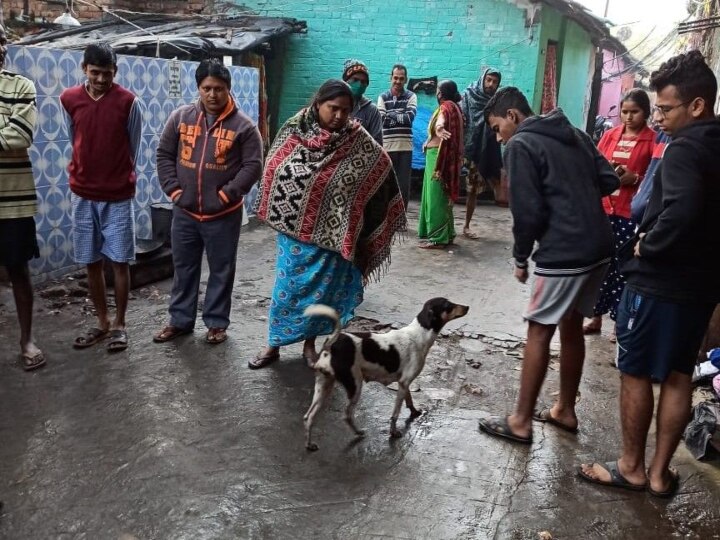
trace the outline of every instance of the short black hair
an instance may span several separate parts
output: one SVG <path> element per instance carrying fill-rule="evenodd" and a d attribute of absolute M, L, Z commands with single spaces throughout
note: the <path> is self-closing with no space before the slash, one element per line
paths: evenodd
<path fill-rule="evenodd" d="M 647 93 L 643 90 L 639 88 L 634 88 L 629 91 L 622 99 L 620 105 L 627 101 L 631 101 L 637 104 L 643 112 L 645 116 L 646 120 L 650 118 L 651 114 L 650 98 Z"/>
<path fill-rule="evenodd" d="M 396 63 L 398 64 L 394 64 L 391 70 L 391 77 L 392 75 L 397 68 L 397 70 L 401 70 L 404 72 L 406 79 L 408 75 L 408 72 L 406 66 L 402 64 Z"/>
<path fill-rule="evenodd" d="M 670 85 L 675 86 L 679 97 L 682 101 L 688 103 L 697 98 L 702 98 L 711 113 L 714 108 L 718 86 L 717 81 L 712 71 L 699 51 L 694 50 L 687 53 L 674 56 L 662 64 L 658 70 L 652 72 L 650 80 L 650 89 L 658 93 Z"/>
<path fill-rule="evenodd" d="M 458 103 L 461 101 L 462 97 L 458 90 L 457 85 L 454 81 L 450 80 L 442 80 L 438 85 L 438 89 L 442 97 L 445 99 Z"/>
<path fill-rule="evenodd" d="M 232 80 L 230 72 L 227 67 L 222 64 L 217 58 L 203 59 L 198 66 L 195 73 L 195 78 L 198 88 L 199 88 L 203 80 L 210 76 L 221 80 L 226 83 L 228 90 L 231 89 L 231 82 Z"/>
<path fill-rule="evenodd" d="M 101 67 L 117 67 L 117 55 L 108 42 L 101 42 L 88 45 L 84 51 L 82 64 L 85 66 L 89 65 L 93 65 Z"/>
<path fill-rule="evenodd" d="M 534 114 L 524 94 L 516 87 L 509 86 L 499 89 L 487 104 L 484 110 L 484 116 L 486 123 L 490 116 L 505 117 L 510 109 L 516 109 L 526 116 L 531 116 Z"/>

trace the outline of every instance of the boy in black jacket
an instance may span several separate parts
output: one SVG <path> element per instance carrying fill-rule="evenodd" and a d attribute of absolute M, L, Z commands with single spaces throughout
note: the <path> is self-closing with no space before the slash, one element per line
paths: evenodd
<path fill-rule="evenodd" d="M 481 419 L 480 428 L 489 434 L 528 444 L 532 442 L 532 420 L 546 422 L 575 433 L 578 423 L 575 411 L 575 403 L 585 355 L 582 317 L 591 315 L 613 251 L 612 231 L 600 199 L 618 189 L 619 180 L 613 169 L 585 133 L 572 126 L 560 108 L 544 116 L 534 116 L 525 97 L 517 88 L 507 87 L 497 92 L 485 109 L 486 122 L 506 146 L 505 162 L 510 184 L 510 206 L 513 217 L 515 276 L 522 284 L 528 279 L 528 260 L 531 255 L 535 263 L 535 277 L 530 302 L 524 317 L 529 323 L 518 400 L 514 414 L 503 418 Z M 557 402 L 551 407 L 535 412 L 536 401 L 548 367 L 550 342 L 558 325 L 561 339 L 560 365 L 560 394 Z"/>
<path fill-rule="evenodd" d="M 651 75 L 651 87 L 657 94 L 654 116 L 662 131 L 673 138 L 653 179 L 652 193 L 640 227 L 634 254 L 622 269 L 629 282 L 621 298 L 617 322 L 618 366 L 622 374 L 621 401 L 623 444 L 622 456 L 615 462 L 582 465 L 578 474 L 589 482 L 638 490 L 646 489 L 652 496 L 671 497 L 679 488 L 679 475 L 669 465 L 691 413 L 691 378 L 697 353 L 715 306 L 720 300 L 720 231 L 720 121 L 712 117 L 717 91 L 717 80 L 699 52 L 693 51 L 670 59 Z M 657 419 L 656 450 L 647 470 L 645 463 L 646 438 L 653 414 L 654 401 L 651 383 L 653 379 L 661 382 Z"/>

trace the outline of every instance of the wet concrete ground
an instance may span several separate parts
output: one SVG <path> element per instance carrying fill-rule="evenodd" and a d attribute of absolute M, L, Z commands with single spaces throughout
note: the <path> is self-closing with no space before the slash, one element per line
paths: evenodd
<path fill-rule="evenodd" d="M 469 315 L 448 327 L 454 334 L 437 341 L 413 397 L 428 413 L 408 427 L 403 439 L 388 442 L 388 423 L 394 392 L 378 385 L 368 385 L 355 415 L 368 437 L 357 441 L 340 418 L 346 400 L 339 390 L 317 424 L 318 453 L 304 451 L 302 417 L 311 400 L 313 376 L 301 361 L 299 345 L 284 350 L 281 362 L 261 371 L 248 371 L 245 362 L 265 344 L 267 304 L 272 285 L 274 250 L 272 232 L 262 227 L 243 231 L 230 338 L 223 346 L 206 345 L 203 328 L 170 344 L 154 345 L 150 338 L 165 322 L 169 281 L 134 291 L 128 318 L 131 344 L 128 351 L 111 356 L 100 347 L 78 352 L 71 349 L 72 338 L 92 321 L 82 298 L 37 302 L 36 334 L 48 357 L 48 367 L 34 374 L 23 373 L 16 359 L 17 330 L 9 291 L 0 291 L 0 466 L 0 539 L 406 538 L 411 539 L 535 539 L 544 530 L 554 538 L 720 538 L 720 464 L 696 462 L 683 447 L 675 460 L 683 478 L 681 493 L 668 503 L 651 499 L 645 494 L 602 489 L 579 482 L 573 470 L 583 460 L 615 458 L 619 437 L 617 402 L 618 374 L 609 364 L 613 349 L 604 337 L 588 338 L 588 355 L 579 408 L 581 430 L 577 437 L 537 424 L 531 448 L 512 446 L 477 433 L 477 420 L 485 411 L 500 413 L 510 409 L 516 396 L 520 362 L 518 340 L 525 331 L 520 316 L 530 288 L 511 279 L 509 211 L 482 205 L 476 219 L 480 242 L 462 240 L 450 251 L 421 251 L 412 238 L 395 249 L 390 275 L 368 289 L 358 315 L 384 324 L 409 322 L 425 300 L 438 294 L 471 306 Z M 549 403 L 558 387 L 554 362 L 543 393 Z"/>

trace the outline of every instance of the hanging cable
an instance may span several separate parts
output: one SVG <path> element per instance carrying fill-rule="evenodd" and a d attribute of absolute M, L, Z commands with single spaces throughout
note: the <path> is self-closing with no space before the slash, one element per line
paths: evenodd
<path fill-rule="evenodd" d="M 114 17 L 135 28 L 155 38 L 160 41 L 185 53 L 185 54 L 192 55 L 191 51 L 177 45 L 169 41 L 164 40 L 159 36 L 149 30 L 138 25 L 129 20 L 122 17 L 105 7 L 93 3 L 87 0 L 77 0 L 81 3 L 95 8 Z"/>

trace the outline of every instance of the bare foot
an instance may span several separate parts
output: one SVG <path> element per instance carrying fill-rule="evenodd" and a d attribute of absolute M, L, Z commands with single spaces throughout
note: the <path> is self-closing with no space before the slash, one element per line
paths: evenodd
<path fill-rule="evenodd" d="M 543 408 L 534 413 L 533 418 L 538 421 L 549 423 L 569 432 L 576 432 L 578 427 L 578 421 L 574 411 L 564 410 L 560 410 L 557 403 L 550 408 Z"/>
<path fill-rule="evenodd" d="M 470 227 L 465 226 L 463 230 L 463 236 L 467 238 L 472 239 L 474 240 L 479 239 L 479 235 L 473 232 L 470 228 Z"/>
<path fill-rule="evenodd" d="M 21 346 L 21 354 L 26 357 L 35 357 L 43 352 L 37 347 L 33 341 L 31 341 Z"/>
<path fill-rule="evenodd" d="M 316 363 L 319 356 L 315 349 L 314 340 L 311 344 L 305 343 L 303 349 L 303 357 L 307 363 L 308 367 L 314 367 L 315 363 Z"/>
<path fill-rule="evenodd" d="M 602 324 L 602 317 L 594 317 L 590 319 L 590 322 L 583 326 L 583 332 L 585 335 L 594 334 L 598 334 L 601 332 Z"/>
<path fill-rule="evenodd" d="M 597 480 L 602 483 L 610 484 L 614 481 L 611 473 L 603 464 L 597 463 L 591 464 L 582 464 L 581 469 L 585 475 L 592 479 Z M 623 466 L 622 459 L 617 460 L 617 470 L 626 482 L 632 485 L 639 486 L 645 486 L 647 481 L 646 473 L 641 469 L 637 471 L 626 471 Z"/>
<path fill-rule="evenodd" d="M 515 415 L 513 414 L 507 417 L 508 426 L 513 434 L 520 437 L 524 438 L 532 436 L 532 422 L 530 421 L 523 423 L 519 422 Z"/>

